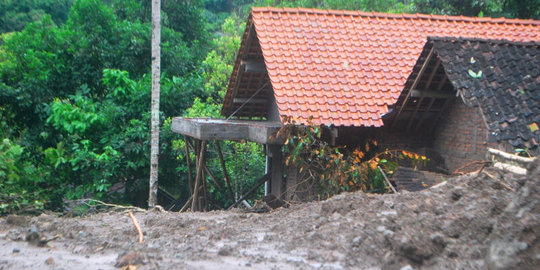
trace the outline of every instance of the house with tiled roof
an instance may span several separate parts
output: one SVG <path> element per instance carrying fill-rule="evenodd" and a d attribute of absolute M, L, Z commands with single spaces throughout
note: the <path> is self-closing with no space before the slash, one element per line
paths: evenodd
<path fill-rule="evenodd" d="M 431 137 L 430 146 L 443 155 L 447 166 L 454 169 L 459 167 L 472 160 L 481 160 L 485 158 L 487 146 L 512 153 L 516 149 L 523 149 L 534 155 L 539 154 L 540 134 L 540 42 L 517 42 L 505 40 L 493 40 L 445 37 L 434 38 L 430 37 L 426 43 L 421 56 L 412 71 L 397 102 L 393 107 L 396 113 L 392 120 L 397 127 L 417 134 L 426 132 Z M 446 84 L 452 87 L 427 87 L 433 76 L 441 76 L 439 85 Z M 445 94 L 453 98 L 438 101 L 432 97 L 443 97 Z M 438 70 L 434 73 L 422 72 L 422 68 L 426 70 Z"/>
<path fill-rule="evenodd" d="M 385 147 L 404 147 L 414 150 L 430 147 L 448 161 L 447 169 L 452 170 L 471 160 L 482 159 L 488 146 L 499 147 L 498 143 L 509 143 L 513 147 L 536 147 L 538 143 L 538 81 L 538 56 L 530 57 L 540 41 L 540 21 L 498 18 L 478 18 L 414 14 L 392 14 L 294 8 L 253 8 L 247 20 L 246 28 L 221 111 L 227 119 L 262 120 L 274 128 L 290 123 L 303 125 L 312 124 L 328 127 L 333 141 L 338 144 L 362 144 L 367 138 L 375 138 Z M 266 139 L 255 138 L 249 127 L 245 127 L 244 138 L 267 144 L 277 144 Z M 466 142 L 456 148 L 462 138 Z M 501 44 L 490 40 L 505 40 Z M 177 128 L 177 133 L 188 129 Z M 497 66 L 503 63 L 511 63 L 506 66 Z M 511 108 L 514 114 L 505 111 Z M 511 98 L 517 99 L 503 104 Z M 530 64 L 536 68 L 525 67 Z"/>

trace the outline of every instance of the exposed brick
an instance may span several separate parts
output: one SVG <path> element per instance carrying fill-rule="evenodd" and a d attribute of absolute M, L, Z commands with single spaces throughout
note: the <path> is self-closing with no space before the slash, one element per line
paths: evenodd
<path fill-rule="evenodd" d="M 488 140 L 487 135 L 487 129 L 480 111 L 476 108 L 467 107 L 462 101 L 457 101 L 445 114 L 435 132 L 434 139 L 432 147 L 439 152 L 444 159 L 448 168 L 451 172 L 460 167 L 475 160 L 483 160 L 487 150 L 487 144 L 483 143 Z"/>

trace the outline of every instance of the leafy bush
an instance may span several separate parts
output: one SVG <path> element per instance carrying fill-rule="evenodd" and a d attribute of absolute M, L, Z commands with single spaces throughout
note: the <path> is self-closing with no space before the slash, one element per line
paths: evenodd
<path fill-rule="evenodd" d="M 14 143 L 7 139 L 3 139 L 0 145 L 0 172 L 0 216 L 4 214 L 16 212 L 30 212 L 43 209 L 46 199 L 40 195 L 44 191 L 37 186 L 40 184 L 39 173 L 33 165 L 24 160 L 24 147 Z"/>
<path fill-rule="evenodd" d="M 415 164 L 427 161 L 427 157 L 408 151 L 395 149 L 376 152 L 375 147 L 378 143 L 374 140 L 368 140 L 365 145 L 350 150 L 339 146 L 331 146 L 322 136 L 324 127 L 312 125 L 303 126 L 289 125 L 280 132 L 289 138 L 285 143 L 284 152 L 286 166 L 295 166 L 300 173 L 304 172 L 305 179 L 296 180 L 300 183 L 309 181 L 316 186 L 320 197 L 326 198 L 344 191 L 352 191 L 361 190 L 369 192 L 383 193 L 388 192 L 390 188 L 384 179 L 381 169 L 391 176 L 401 158 Z"/>

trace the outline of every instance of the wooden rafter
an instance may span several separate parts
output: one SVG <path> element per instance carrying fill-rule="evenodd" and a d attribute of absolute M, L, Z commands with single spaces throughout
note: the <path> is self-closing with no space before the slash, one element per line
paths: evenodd
<path fill-rule="evenodd" d="M 255 31 L 255 27 L 253 23 L 251 23 L 249 27 L 250 27 L 249 30 L 245 48 L 242 52 L 244 55 L 249 54 L 249 52 L 253 38 L 254 35 L 256 35 Z M 240 65 L 237 71 L 237 75 L 234 84 L 231 97 L 233 98 L 236 97 L 241 80 L 244 72 L 241 65 Z"/>
<path fill-rule="evenodd" d="M 419 82 L 427 66 L 430 61 L 434 51 L 433 47 L 432 47 L 429 52 L 419 72 L 410 88 L 411 89 L 415 89 Z M 401 114 L 405 106 L 406 106 L 411 94 L 411 91 L 409 91 L 404 99 L 402 104 L 397 114 L 394 119 L 391 127 L 393 127 L 397 124 L 399 117 Z"/>
<path fill-rule="evenodd" d="M 430 98 L 434 99 L 436 97 L 420 95 L 418 96 L 415 95 L 415 91 L 419 91 L 417 90 L 413 90 L 413 88 L 411 88 L 411 96 L 414 97 L 420 97 L 420 98 L 410 119 L 406 129 L 408 133 L 408 131 L 410 131 L 412 125 L 418 111 L 420 107 L 423 102 L 424 98 Z M 435 66 L 429 76 L 425 86 L 424 89 L 429 89 L 431 85 L 433 79 L 439 68 L 441 61 L 437 58 Z M 420 91 L 417 93 L 433 93 L 430 91 L 431 92 L 424 91 Z"/>

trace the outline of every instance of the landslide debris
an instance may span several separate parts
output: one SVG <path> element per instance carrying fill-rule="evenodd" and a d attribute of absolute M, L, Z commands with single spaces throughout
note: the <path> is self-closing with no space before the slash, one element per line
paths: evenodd
<path fill-rule="evenodd" d="M 0 219 L 0 259 L 0 269 L 44 269 L 46 260 L 54 262 L 55 269 L 71 269 L 78 266 L 87 269 L 113 269 L 117 266 L 134 265 L 139 269 L 395 269 L 540 269 L 540 247 L 538 239 L 540 232 L 540 169 L 538 161 L 529 168 L 528 175 L 521 177 L 490 169 L 477 173 L 449 178 L 443 185 L 418 192 L 379 195 L 360 193 L 344 193 L 325 201 L 292 205 L 261 213 L 249 213 L 239 209 L 204 213 L 176 213 L 152 211 L 135 213 L 145 235 L 143 243 L 137 244 L 137 234 L 127 213 L 109 212 L 82 217 L 60 218 L 53 215 L 43 215 L 36 217 L 5 217 Z M 29 246 L 24 240 L 29 228 L 36 228 L 38 235 L 48 238 L 58 235 L 62 235 L 44 247 Z M 34 253 L 23 260 L 17 258 Z"/>

